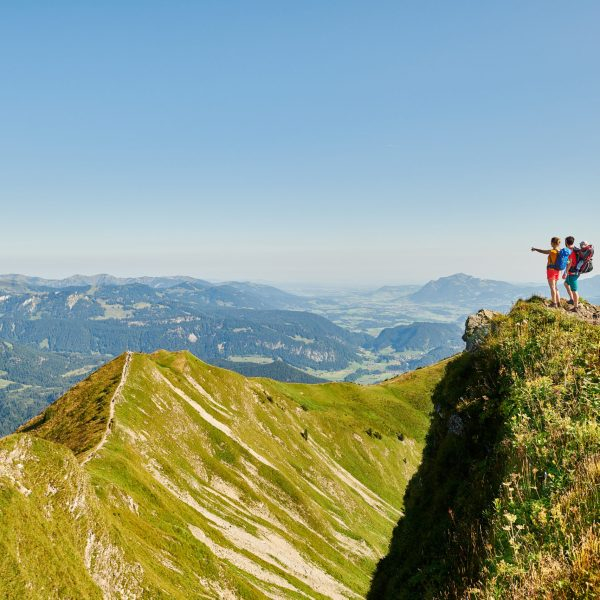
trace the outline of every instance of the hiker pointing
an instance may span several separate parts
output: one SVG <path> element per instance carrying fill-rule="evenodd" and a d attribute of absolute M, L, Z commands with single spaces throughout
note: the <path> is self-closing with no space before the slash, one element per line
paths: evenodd
<path fill-rule="evenodd" d="M 560 305 L 560 294 L 558 288 L 558 283 L 560 272 L 566 268 L 569 256 L 571 253 L 569 249 L 564 249 L 560 250 L 561 240 L 559 237 L 552 237 L 550 243 L 552 249 L 541 249 L 533 247 L 531 249 L 532 252 L 538 252 L 548 256 L 546 272 L 547 279 L 551 294 L 552 307 L 558 308 Z"/>

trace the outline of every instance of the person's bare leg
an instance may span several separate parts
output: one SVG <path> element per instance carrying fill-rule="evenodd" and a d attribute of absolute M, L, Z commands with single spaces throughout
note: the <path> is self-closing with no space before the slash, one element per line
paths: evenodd
<path fill-rule="evenodd" d="M 554 298 L 554 286 L 553 281 L 552 279 L 548 279 L 548 283 L 550 290 L 550 296 L 551 302 L 554 306 L 555 301 Z"/>
<path fill-rule="evenodd" d="M 565 280 L 564 285 L 564 286 L 567 291 L 569 297 L 572 302 L 574 303 L 574 294 L 569 285 Z"/>
<path fill-rule="evenodd" d="M 578 292 L 573 292 L 573 308 L 576 309 L 578 308 L 579 302 L 579 296 Z"/>
<path fill-rule="evenodd" d="M 552 298 L 552 302 L 554 306 L 559 307 L 560 305 L 560 297 L 558 288 L 557 284 L 557 280 L 551 280 Z"/>

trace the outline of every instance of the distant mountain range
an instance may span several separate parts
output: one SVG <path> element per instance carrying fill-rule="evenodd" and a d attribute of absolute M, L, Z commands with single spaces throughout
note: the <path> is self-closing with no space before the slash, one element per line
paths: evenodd
<path fill-rule="evenodd" d="M 137 289 L 148 288 L 158 293 L 164 292 L 172 299 L 178 299 L 203 308 L 214 306 L 222 307 L 256 309 L 309 310 L 318 296 L 302 296 L 284 291 L 272 286 L 247 282 L 212 283 L 206 280 L 185 276 L 119 278 L 108 274 L 90 275 L 76 275 L 62 279 L 47 279 L 16 274 L 0 275 L 0 290 L 22 293 L 37 292 L 75 288 L 127 288 L 138 285 Z M 538 284 L 517 284 L 496 280 L 481 279 L 463 273 L 459 273 L 430 281 L 423 286 L 411 285 L 385 286 L 372 291 L 354 293 L 354 303 L 359 304 L 359 298 L 366 302 L 394 302 L 402 299 L 407 303 L 447 306 L 451 304 L 468 309 L 485 304 L 485 307 L 510 306 L 517 298 L 546 293 L 545 281 Z M 600 275 L 590 277 L 584 276 L 581 281 L 590 299 L 600 297 Z M 341 292 L 337 295 L 330 292 L 322 301 L 330 303 L 349 296 L 349 292 Z"/>
<path fill-rule="evenodd" d="M 145 277 L 120 278 L 108 274 L 86 275 L 75 275 L 61 279 L 50 279 L 14 274 L 0 274 L 0 285 L 6 289 L 10 286 L 16 291 L 27 291 L 51 288 L 60 288 L 90 286 L 109 286 L 128 285 L 136 283 L 155 288 L 166 288 L 181 283 L 187 282 L 208 287 L 214 285 L 207 281 L 185 276 Z"/>
<path fill-rule="evenodd" d="M 324 298 L 295 295 L 270 286 L 244 282 L 213 283 L 192 277 L 150 277 L 118 278 L 110 275 L 74 276 L 61 281 L 18 275 L 0 275 L 0 342 L 9 342 L 11 349 L 5 346 L 5 365 L 10 351 L 10 369 L 0 366 L 0 429 L 13 426 L 56 397 L 87 370 L 126 350 L 152 352 L 159 348 L 175 351 L 188 350 L 206 361 L 233 369 L 245 375 L 308 383 L 329 379 L 374 383 L 415 367 L 429 364 L 462 350 L 462 325 L 467 314 L 484 307 L 504 311 L 519 297 L 546 293 L 545 286 L 518 285 L 457 274 L 432 281 L 423 286 L 388 286 L 369 292 L 329 294 Z M 45 386 L 24 370 L 17 372 L 14 365 L 27 365 L 44 364 Z M 600 294 L 600 276 L 582 279 L 583 297 Z"/>
<path fill-rule="evenodd" d="M 0 296 L 0 337 L 10 341 L 35 344 L 42 348 L 64 352 L 93 352 L 115 355 L 126 349 L 150 351 L 160 348 L 173 350 L 188 349 L 205 359 L 230 358 L 237 356 L 260 356 L 283 360 L 300 367 L 339 368 L 356 359 L 356 350 L 366 339 L 365 335 L 348 331 L 319 316 L 307 312 L 262 308 L 258 301 L 253 309 L 241 308 L 247 304 L 248 295 L 239 294 L 237 305 L 230 294 L 231 303 L 206 302 L 204 292 L 197 294 L 185 284 L 159 290 L 139 284 L 92 288 L 64 288 Z"/>
<path fill-rule="evenodd" d="M 540 285 L 525 285 L 513 284 L 501 281 L 481 279 L 460 273 L 454 275 L 437 279 L 429 282 L 417 291 L 409 295 L 410 301 L 415 303 L 438 304 L 454 304 L 469 309 L 489 308 L 493 309 L 508 308 L 520 297 L 528 297 L 534 294 L 544 292 L 544 287 Z"/>
<path fill-rule="evenodd" d="M 158 293 L 162 292 L 173 298 L 191 301 L 197 306 L 224 306 L 253 309 L 283 309 L 300 310 L 306 308 L 306 300 L 302 297 L 291 294 L 271 286 L 247 282 L 232 282 L 215 284 L 204 280 L 184 276 L 120 278 L 105 274 L 88 276 L 76 275 L 63 279 L 49 279 L 11 274 L 0 276 L 0 289 L 17 293 L 46 292 L 54 290 L 70 289 L 94 293 L 96 289 L 117 288 L 141 289 L 148 288 Z"/>

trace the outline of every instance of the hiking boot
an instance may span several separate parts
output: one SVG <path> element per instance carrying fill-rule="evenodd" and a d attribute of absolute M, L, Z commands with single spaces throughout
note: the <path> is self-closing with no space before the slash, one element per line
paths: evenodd
<path fill-rule="evenodd" d="M 567 301 L 567 304 L 572 305 L 574 304 L 573 300 L 571 299 Z"/>

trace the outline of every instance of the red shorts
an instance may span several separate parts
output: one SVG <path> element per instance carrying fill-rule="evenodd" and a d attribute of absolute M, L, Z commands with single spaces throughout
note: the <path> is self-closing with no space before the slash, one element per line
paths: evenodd
<path fill-rule="evenodd" d="M 558 281 L 560 273 L 560 271 L 556 269 L 548 268 L 547 269 L 547 279 L 550 280 L 554 280 Z"/>

